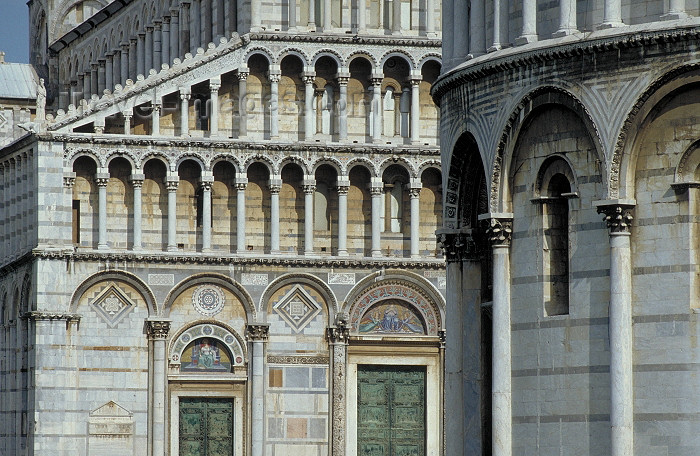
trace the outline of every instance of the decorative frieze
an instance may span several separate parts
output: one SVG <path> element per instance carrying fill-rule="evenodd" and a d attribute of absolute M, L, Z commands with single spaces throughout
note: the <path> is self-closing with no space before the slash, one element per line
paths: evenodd
<path fill-rule="evenodd" d="M 82 317 L 80 314 L 62 313 L 58 313 L 35 311 L 30 311 L 22 314 L 22 318 L 35 321 L 45 321 L 62 320 L 68 322 L 79 322 Z"/>
<path fill-rule="evenodd" d="M 278 355 L 267 355 L 267 363 L 271 364 L 288 365 L 328 365 L 331 359 L 327 356 L 314 356 Z"/>

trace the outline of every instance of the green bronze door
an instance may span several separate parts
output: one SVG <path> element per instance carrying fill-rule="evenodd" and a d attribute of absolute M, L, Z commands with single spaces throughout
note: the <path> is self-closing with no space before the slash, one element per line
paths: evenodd
<path fill-rule="evenodd" d="M 233 456 L 233 401 L 229 399 L 191 398 L 181 398 L 179 416 L 179 456 Z"/>
<path fill-rule="evenodd" d="M 358 456 L 425 456 L 425 366 L 416 366 L 358 365 L 358 422 L 357 426 Z"/>

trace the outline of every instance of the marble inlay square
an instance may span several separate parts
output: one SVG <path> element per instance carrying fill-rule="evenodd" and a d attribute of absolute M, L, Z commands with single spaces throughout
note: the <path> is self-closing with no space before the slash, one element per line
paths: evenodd
<path fill-rule="evenodd" d="M 301 332 L 312 319 L 321 312 L 321 306 L 299 285 L 296 285 L 288 292 L 274 305 L 273 310 L 297 333 Z"/>
<path fill-rule="evenodd" d="M 107 287 L 100 292 L 90 303 L 90 307 L 111 327 L 117 326 L 119 322 L 125 318 L 127 314 L 133 310 L 136 306 L 135 302 L 131 298 L 127 292 L 123 290 L 114 283 L 110 283 Z"/>

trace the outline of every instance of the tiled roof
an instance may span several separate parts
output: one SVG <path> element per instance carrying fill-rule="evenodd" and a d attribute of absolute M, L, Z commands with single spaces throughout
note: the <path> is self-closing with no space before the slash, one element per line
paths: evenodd
<path fill-rule="evenodd" d="M 38 77 L 34 69 L 30 64 L 10 63 L 2 63 L 0 66 L 0 98 L 29 99 L 36 99 L 37 93 L 37 85 L 39 81 Z"/>

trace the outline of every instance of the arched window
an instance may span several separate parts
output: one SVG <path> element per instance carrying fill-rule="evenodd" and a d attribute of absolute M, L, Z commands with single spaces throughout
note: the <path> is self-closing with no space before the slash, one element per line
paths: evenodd
<path fill-rule="evenodd" d="M 327 184 L 322 182 L 317 182 L 314 194 L 314 203 L 313 207 L 314 211 L 314 230 L 330 230 L 330 214 L 328 209 L 329 203 L 329 189 Z"/>

